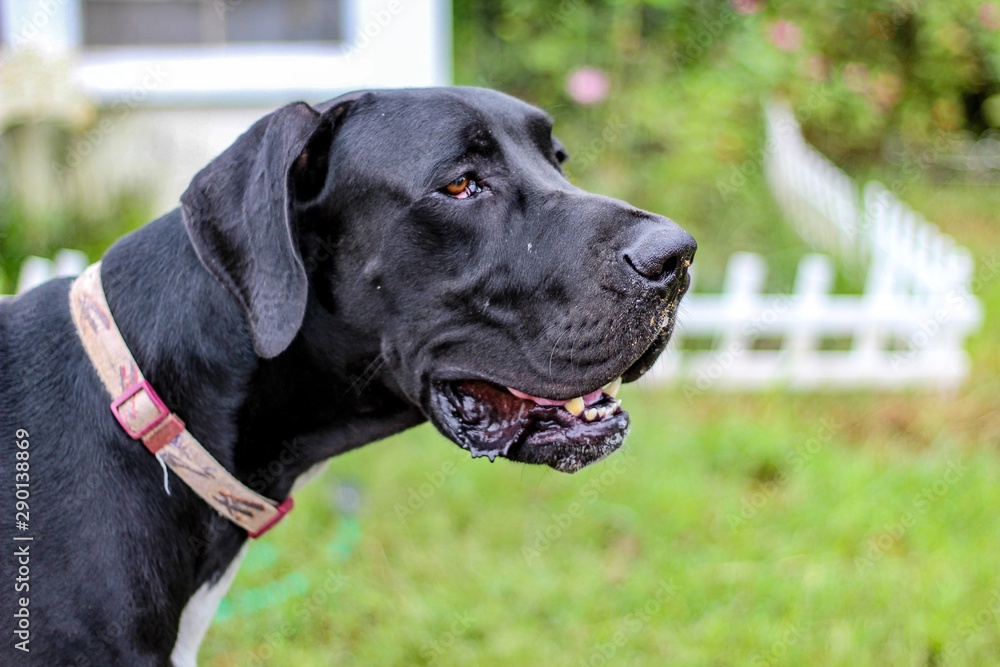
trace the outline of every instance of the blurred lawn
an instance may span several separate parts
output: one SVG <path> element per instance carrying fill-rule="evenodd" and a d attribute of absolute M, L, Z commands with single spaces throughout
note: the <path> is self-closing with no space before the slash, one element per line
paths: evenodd
<path fill-rule="evenodd" d="M 252 549 L 202 649 L 203 665 L 553 665 L 1000 665 L 1000 523 L 995 516 L 1000 505 L 1000 380 L 1000 276 L 987 268 L 1000 251 L 997 188 L 912 182 L 903 196 L 977 253 L 987 322 L 972 343 L 974 377 L 957 395 L 761 395 L 707 394 L 688 398 L 682 388 L 627 387 L 622 392 L 634 423 L 625 451 L 574 476 L 503 462 L 474 461 L 427 426 L 335 459 L 325 475 L 298 495 L 296 513 Z M 339 510 L 336 488 L 360 489 L 358 512 Z M 731 245 L 702 235 L 699 261 L 723 248 Z"/>
<path fill-rule="evenodd" d="M 628 451 L 574 477 L 503 463 L 473 462 L 427 427 L 336 460 L 324 479 L 302 493 L 294 516 L 252 550 L 204 649 L 205 665 L 292 665 L 598 665 L 602 651 L 615 654 L 612 664 L 659 665 L 990 665 L 1000 661 L 1000 595 L 996 559 L 1000 546 L 1000 465 L 995 456 L 1000 414 L 977 415 L 993 446 L 932 416 L 938 399 L 767 397 L 715 397 L 689 404 L 677 393 L 630 390 L 624 396 L 636 420 Z M 331 487 L 344 478 L 359 483 L 365 500 L 357 519 L 332 510 Z M 422 485 L 449 468 L 444 481 L 411 515 L 398 511 Z"/>

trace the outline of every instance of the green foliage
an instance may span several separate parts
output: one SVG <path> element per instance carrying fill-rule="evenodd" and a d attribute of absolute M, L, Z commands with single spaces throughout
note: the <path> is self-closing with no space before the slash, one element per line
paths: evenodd
<path fill-rule="evenodd" d="M 674 217 L 717 250 L 800 247 L 796 239 L 773 229 L 779 217 L 746 182 L 759 184 L 763 147 L 762 101 L 776 94 L 789 100 L 803 124 L 808 137 L 834 160 L 848 167 L 879 161 L 883 137 L 897 136 L 918 149 L 962 129 L 978 133 L 999 122 L 1000 94 L 1000 7 L 980 0 L 945 2 L 897 1 L 820 3 L 807 0 L 766 4 L 761 0 L 702 1 L 696 0 L 560 0 L 507 0 L 495 3 L 455 3 L 456 76 L 458 83 L 496 87 L 541 105 L 556 117 L 556 132 L 572 153 L 566 170 L 578 183 Z M 582 67 L 594 67 L 607 75 L 611 91 L 605 100 L 589 105 L 576 102 L 567 89 L 567 76 Z M 698 264 L 713 273 L 721 259 L 701 257 Z"/>
<path fill-rule="evenodd" d="M 459 82 L 499 87 L 534 101 L 574 120 L 587 112 L 571 101 L 564 88 L 566 74 L 581 65 L 603 68 L 612 80 L 612 95 L 586 119 L 621 117 L 628 129 L 628 144 L 620 149 L 633 155 L 681 149 L 702 155 L 701 163 L 734 163 L 753 154 L 752 134 L 761 96 L 782 93 L 804 114 L 808 129 L 830 136 L 831 152 L 876 157 L 879 137 L 898 127 L 908 141 L 926 141 L 938 133 L 964 129 L 983 131 L 989 122 L 982 104 L 1000 91 L 1000 6 L 978 0 L 947 2 L 898 1 L 819 3 L 802 0 L 767 5 L 761 0 L 733 0 L 729 3 L 690 0 L 619 0 L 615 2 L 507 0 L 487 8 L 480 3 L 456 3 L 456 63 Z"/>
<path fill-rule="evenodd" d="M 88 209 L 76 207 L 40 216 L 26 210 L 22 203 L 15 199 L 0 198 L 0 295 L 12 293 L 15 288 L 19 270 L 24 259 L 30 255 L 51 258 L 62 248 L 81 250 L 93 260 L 100 258 L 111 244 L 122 235 L 149 221 L 149 207 L 145 196 L 124 193 L 116 196 L 108 209 L 98 216 L 88 214 Z"/>
<path fill-rule="evenodd" d="M 73 129 L 64 124 L 38 122 L 16 124 L 0 132 L 0 295 L 13 292 L 21 264 L 26 256 L 33 255 L 50 258 L 59 250 L 65 248 L 81 250 L 94 259 L 99 258 L 115 239 L 149 221 L 149 195 L 137 188 L 112 190 L 105 183 L 88 181 L 81 172 L 67 166 L 65 157 L 69 148 L 78 138 Z"/>

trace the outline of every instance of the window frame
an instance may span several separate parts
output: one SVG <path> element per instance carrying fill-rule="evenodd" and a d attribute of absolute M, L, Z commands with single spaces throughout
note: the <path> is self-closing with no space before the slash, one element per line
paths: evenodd
<path fill-rule="evenodd" d="M 447 85 L 451 77 L 450 0 L 344 0 L 344 42 L 265 42 L 170 46 L 87 47 L 82 44 L 81 0 L 0 0 L 4 35 L 0 38 L 8 50 L 29 46 L 45 52 L 74 57 L 74 79 L 83 92 L 105 106 L 141 98 L 143 104 L 159 106 L 257 106 L 285 102 L 292 99 L 320 100 L 350 89 Z M 240 0 L 215 0 L 232 6 L 237 12 Z"/>

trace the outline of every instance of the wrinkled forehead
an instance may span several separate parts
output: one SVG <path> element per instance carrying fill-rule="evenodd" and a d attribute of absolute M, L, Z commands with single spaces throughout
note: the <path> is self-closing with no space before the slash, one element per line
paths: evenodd
<path fill-rule="evenodd" d="M 338 142 L 344 149 L 346 158 L 362 171 L 367 171 L 377 165 L 391 164 L 403 172 L 416 172 L 431 169 L 440 164 L 478 158 L 484 159 L 525 158 L 532 153 L 541 158 L 552 151 L 552 119 L 538 108 L 496 91 L 472 88 L 373 91 L 361 98 L 342 129 Z M 424 174 L 411 173 L 419 179 Z"/>

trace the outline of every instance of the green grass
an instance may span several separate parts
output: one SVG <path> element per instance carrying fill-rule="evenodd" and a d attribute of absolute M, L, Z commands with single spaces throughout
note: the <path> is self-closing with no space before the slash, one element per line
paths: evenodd
<path fill-rule="evenodd" d="M 960 665 L 995 664 L 1000 660 L 1000 590 L 996 557 L 1000 550 L 1000 463 L 996 456 L 1000 417 L 987 411 L 982 447 L 922 411 L 940 403 L 939 398 L 712 396 L 688 402 L 677 392 L 627 390 L 624 396 L 636 423 L 625 452 L 574 477 L 502 462 L 474 461 L 427 427 L 336 459 L 324 477 L 300 494 L 298 510 L 260 544 L 255 544 L 204 650 L 204 665 L 250 665 L 257 654 L 269 665 L 597 665 L 602 650 L 614 653 L 614 664 Z M 363 500 L 357 516 L 336 511 L 333 490 L 347 480 L 360 487 Z"/>

